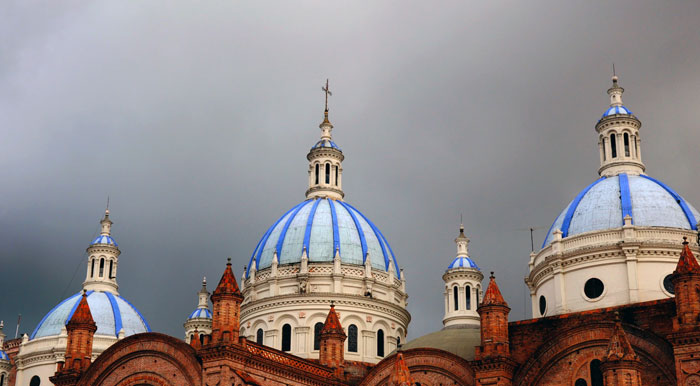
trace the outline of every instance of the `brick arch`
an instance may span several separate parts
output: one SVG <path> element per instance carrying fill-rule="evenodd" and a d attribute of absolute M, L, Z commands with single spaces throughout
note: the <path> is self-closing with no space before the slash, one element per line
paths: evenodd
<path fill-rule="evenodd" d="M 90 366 L 77 386 L 132 386 L 142 384 L 148 384 L 156 386 L 184 385 L 193 386 L 202 386 L 202 368 L 193 348 L 178 339 L 159 333 L 143 333 L 131 336 L 120 341 L 110 347 L 99 356 Z"/>
<path fill-rule="evenodd" d="M 466 360 L 451 353 L 442 350 L 431 348 L 416 348 L 402 351 L 404 358 L 414 380 L 424 385 L 435 385 L 444 384 L 464 386 L 475 386 L 474 371 Z M 396 357 L 395 353 L 377 364 L 361 382 L 359 386 L 374 386 L 387 384 L 389 376 L 393 370 Z"/>
<path fill-rule="evenodd" d="M 537 385 L 545 374 L 549 372 L 557 362 L 568 357 L 576 362 L 578 367 L 583 362 L 594 359 L 600 359 L 607 349 L 613 330 L 614 322 L 596 322 L 565 331 L 549 339 L 547 343 L 538 348 L 536 352 L 522 365 L 515 375 L 513 384 L 526 385 Z M 675 384 L 674 363 L 672 347 L 664 339 L 628 324 L 623 324 L 625 332 L 635 351 L 643 362 L 654 366 L 656 371 L 667 379 L 671 384 Z M 582 353 L 583 359 L 571 355 Z"/>

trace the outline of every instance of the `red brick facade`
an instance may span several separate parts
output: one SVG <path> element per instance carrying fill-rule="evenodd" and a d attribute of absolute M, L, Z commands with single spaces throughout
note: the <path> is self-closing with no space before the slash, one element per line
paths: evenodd
<path fill-rule="evenodd" d="M 192 347 L 177 339 L 157 333 L 138 334 L 122 340 L 111 347 L 85 370 L 81 364 L 73 383 L 62 377 L 68 367 L 75 368 L 75 358 L 86 358 L 83 350 L 87 345 L 69 343 L 65 369 L 54 377 L 58 384 L 67 386 L 186 385 L 199 386 L 280 385 L 443 386 L 519 385 L 614 386 L 700 386 L 700 267 L 686 244 L 672 280 L 676 294 L 674 298 L 508 323 L 509 308 L 492 275 L 482 303 L 478 309 L 481 319 L 481 343 L 475 350 L 475 359 L 469 361 L 448 352 L 432 348 L 415 348 L 391 355 L 376 365 L 344 361 L 342 348 L 346 336 L 332 306 L 324 328 L 320 360 L 303 359 L 238 337 L 240 294 L 229 264 L 212 298 L 214 305 L 213 334 L 204 336 L 204 345 L 194 338 Z M 83 342 L 85 337 L 72 331 L 71 338 Z"/>

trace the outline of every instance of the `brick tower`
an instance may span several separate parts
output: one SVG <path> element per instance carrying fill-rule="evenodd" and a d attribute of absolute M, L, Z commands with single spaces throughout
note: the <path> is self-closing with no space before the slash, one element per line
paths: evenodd
<path fill-rule="evenodd" d="M 336 369 L 337 376 L 341 374 L 344 363 L 344 342 L 347 337 L 340 323 L 334 304 L 331 304 L 330 309 L 320 334 L 320 347 L 319 362 L 323 365 Z"/>
<path fill-rule="evenodd" d="M 65 362 L 59 362 L 57 372 L 50 379 L 56 386 L 66 386 L 75 385 L 78 381 L 83 372 L 87 369 L 91 362 L 93 341 L 93 337 L 97 329 L 97 326 L 93 319 L 87 300 L 86 292 L 83 291 L 82 297 L 70 320 L 66 326 L 68 334 L 65 358 Z"/>
<path fill-rule="evenodd" d="M 700 326 L 699 322 L 700 310 L 700 266 L 689 248 L 688 242 L 684 236 L 683 247 L 678 264 L 671 278 L 674 288 L 676 307 L 676 317 L 673 321 L 674 332 L 668 337 L 673 346 L 676 368 L 676 374 L 679 385 L 690 385 L 695 383 L 700 384 Z"/>
<path fill-rule="evenodd" d="M 612 337 L 611 337 L 606 354 L 601 365 L 601 369 L 606 386 L 641 386 L 642 382 L 641 377 L 642 365 L 637 355 L 634 351 L 623 329 L 619 320 L 617 320 L 615 325 Z"/>
<path fill-rule="evenodd" d="M 393 371 L 389 378 L 389 386 L 414 386 L 414 381 L 411 376 L 410 371 L 404 360 L 403 354 L 399 351 L 396 358 Z"/>
<path fill-rule="evenodd" d="M 510 309 L 501 294 L 495 280 L 493 272 L 491 272 L 490 281 L 482 302 L 477 309 L 481 320 L 481 346 L 476 347 L 475 358 L 475 376 L 480 384 L 503 386 L 511 386 L 515 364 L 511 359 L 508 333 L 508 316 Z"/>
<path fill-rule="evenodd" d="M 213 307 L 212 333 L 211 344 L 228 343 L 238 343 L 240 330 L 240 308 L 243 298 L 231 268 L 231 263 L 229 258 L 224 272 L 216 289 L 211 296 Z"/>

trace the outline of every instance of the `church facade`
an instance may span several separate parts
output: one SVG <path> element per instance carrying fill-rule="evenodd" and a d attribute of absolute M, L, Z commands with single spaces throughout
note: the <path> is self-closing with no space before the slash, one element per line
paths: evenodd
<path fill-rule="evenodd" d="M 557 215 L 540 250 L 531 254 L 526 282 L 530 290 L 534 319 L 509 322 L 509 308 L 492 271 L 486 284 L 477 258 L 470 255 L 463 225 L 458 229 L 455 258 L 449 260 L 443 278 L 444 317 L 442 329 L 406 342 L 408 323 L 406 279 L 386 238 L 370 219 L 346 201 L 343 189 L 343 151 L 332 139 L 327 100 L 319 139 L 309 151 L 307 198 L 282 215 L 263 233 L 238 281 L 229 261 L 211 295 L 205 278 L 198 293 L 197 307 L 184 322 L 184 339 L 153 332 L 134 305 L 119 296 L 116 279 L 119 249 L 112 236 L 109 210 L 101 221 L 102 233 L 89 245 L 86 278 L 81 291 L 60 303 L 45 316 L 31 335 L 5 342 L 0 323 L 0 386 L 195 385 L 336 385 L 391 386 L 562 385 L 579 386 L 700 385 L 700 266 L 697 261 L 699 212 L 670 187 L 645 173 L 640 138 L 641 121 L 622 103 L 623 90 L 613 76 L 609 106 L 595 126 L 600 156 L 599 178 L 584 189 Z"/>

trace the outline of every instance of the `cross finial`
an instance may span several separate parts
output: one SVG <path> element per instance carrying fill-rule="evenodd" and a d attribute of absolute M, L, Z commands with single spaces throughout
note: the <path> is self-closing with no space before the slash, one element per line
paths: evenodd
<path fill-rule="evenodd" d="M 332 92 L 329 89 L 329 80 L 327 79 L 325 87 L 322 87 L 322 91 L 326 92 L 325 93 L 325 112 L 328 112 L 328 97 L 329 95 L 332 96 Z"/>

